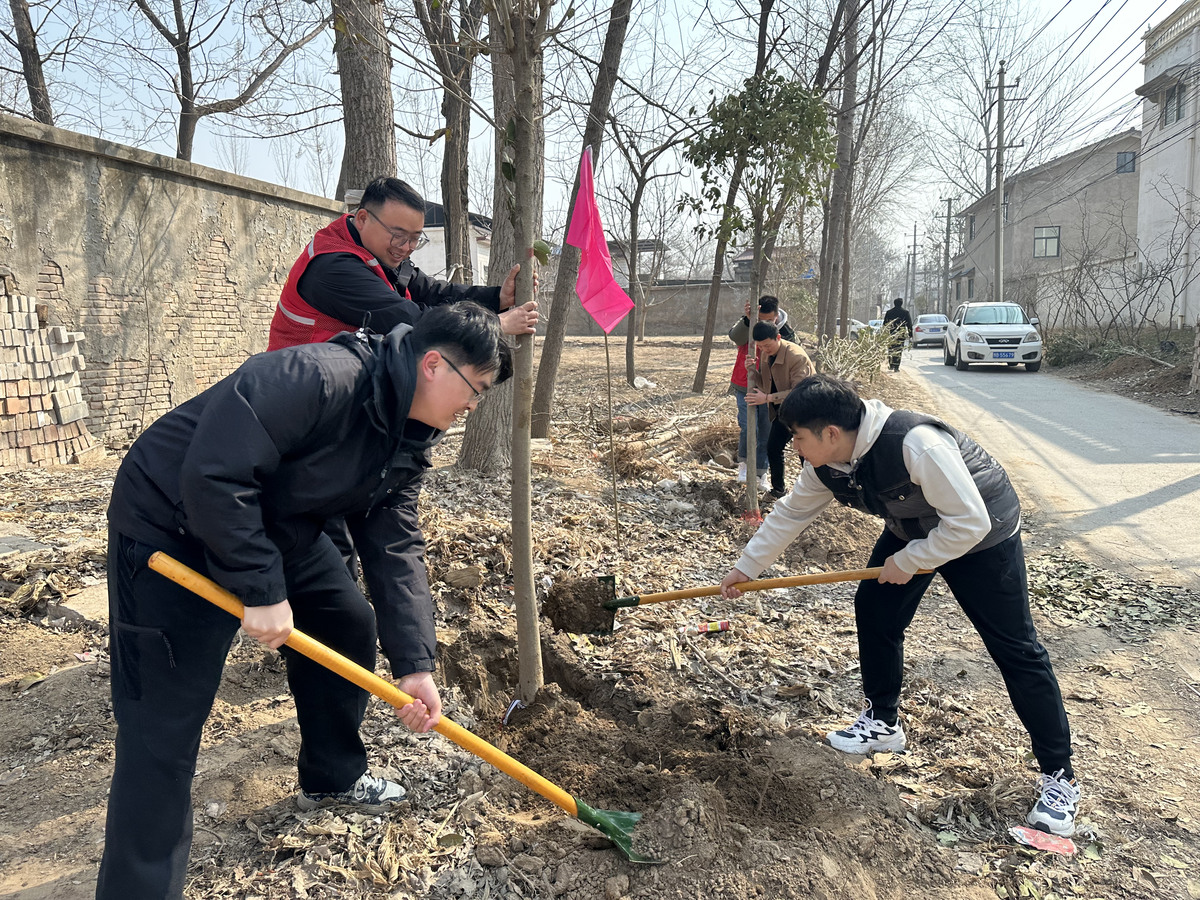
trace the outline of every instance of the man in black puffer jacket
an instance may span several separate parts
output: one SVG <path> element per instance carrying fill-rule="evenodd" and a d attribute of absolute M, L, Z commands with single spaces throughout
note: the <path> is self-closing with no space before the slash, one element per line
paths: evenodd
<path fill-rule="evenodd" d="M 118 473 L 109 510 L 109 579 L 113 707 L 119 730 L 97 897 L 106 900 L 181 898 L 192 832 L 191 783 L 201 737 L 239 621 L 146 567 L 151 553 L 162 549 L 239 596 L 247 608 L 241 626 L 261 643 L 280 648 L 294 626 L 370 670 L 374 670 L 377 633 L 399 687 L 416 699 L 398 715 L 412 729 L 426 732 L 438 722 L 441 701 L 433 680 L 435 633 L 417 506 L 423 472 L 431 465 L 430 451 L 458 415 L 473 409 L 485 390 L 511 373 L 511 360 L 496 317 L 472 302 L 430 309 L 414 327 L 400 325 L 385 336 L 344 334 L 327 341 L 252 356 L 231 376 L 157 420 L 132 446 Z M 284 647 L 302 741 L 298 759 L 301 809 L 342 801 L 376 812 L 405 795 L 400 785 L 370 775 L 359 730 L 367 704 L 366 691 Z M 343 515 L 362 557 L 371 603 L 359 592 L 322 525 Z"/>
<path fill-rule="evenodd" d="M 1015 711 L 1027 730 L 1041 769 L 1040 796 L 1026 820 L 1037 828 L 1063 836 L 1072 835 L 1080 792 L 1073 775 L 1069 726 L 1056 676 L 1031 619 L 1021 536 L 1019 501 L 1003 468 L 968 436 L 930 416 L 888 408 L 878 400 L 862 401 L 849 383 L 820 374 L 801 381 L 783 402 L 777 418 L 792 430 L 794 447 L 805 461 L 801 476 L 789 495 L 779 500 L 720 587 L 726 599 L 741 595 L 737 586 L 765 570 L 833 499 L 883 519 L 885 526 L 867 566 L 883 568 L 877 580 L 862 580 L 855 596 L 855 611 L 865 709 L 853 724 L 827 735 L 832 746 L 845 752 L 862 754 L 904 750 L 907 738 L 897 716 L 903 677 L 903 637 L 935 572 L 941 575 L 982 639 L 1002 675 Z"/>

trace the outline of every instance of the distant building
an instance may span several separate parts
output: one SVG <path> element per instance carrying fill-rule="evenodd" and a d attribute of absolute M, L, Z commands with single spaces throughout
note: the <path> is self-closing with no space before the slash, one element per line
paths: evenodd
<path fill-rule="evenodd" d="M 1141 271 L 1148 292 L 1155 294 L 1158 319 L 1169 315 L 1175 324 L 1194 324 L 1200 316 L 1200 285 L 1194 284 L 1197 267 L 1197 166 L 1200 149 L 1197 145 L 1197 94 L 1200 70 L 1200 0 L 1189 0 L 1144 35 L 1144 82 L 1135 92 L 1142 97 L 1142 147 L 1138 158 L 1139 196 L 1138 229 Z"/>
<path fill-rule="evenodd" d="M 771 261 L 767 274 L 767 283 L 791 283 L 801 281 L 815 281 L 817 260 L 815 255 L 798 246 L 776 246 L 773 251 Z M 752 248 L 745 248 L 732 258 L 731 264 L 734 282 L 750 282 L 752 273 L 754 257 Z"/>
<path fill-rule="evenodd" d="M 1068 299 L 1074 274 L 1085 270 L 1091 282 L 1116 278 L 1112 273 L 1124 273 L 1136 257 L 1138 218 L 1138 153 L 1141 142 L 1138 130 L 1130 129 L 1004 179 L 1004 301 L 1015 301 L 1050 324 L 1064 316 L 1073 315 Z M 995 280 L 995 194 L 981 198 L 960 212 L 963 250 L 953 258 L 950 271 L 952 310 L 959 302 L 992 300 Z"/>
<path fill-rule="evenodd" d="M 639 239 L 637 243 L 638 280 L 645 287 L 655 282 L 663 260 L 669 248 L 659 239 Z M 607 242 L 616 281 L 628 292 L 629 288 L 629 252 L 628 241 L 613 240 Z"/>

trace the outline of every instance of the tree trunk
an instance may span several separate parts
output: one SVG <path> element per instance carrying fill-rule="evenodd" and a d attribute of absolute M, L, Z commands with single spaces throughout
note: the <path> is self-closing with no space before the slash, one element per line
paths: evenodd
<path fill-rule="evenodd" d="M 835 300 L 838 296 L 842 252 L 843 232 L 848 226 L 847 216 L 849 189 L 849 174 L 854 135 L 854 120 L 857 97 L 857 14 L 852 12 L 847 22 L 845 41 L 845 58 L 849 61 L 844 78 L 838 118 L 838 141 L 836 151 L 837 168 L 834 172 L 829 201 L 828 226 L 823 236 L 822 259 L 828 268 L 822 270 L 818 303 L 822 337 L 831 334 L 834 316 Z M 848 321 L 843 317 L 841 329 L 843 338 L 848 334 Z"/>
<path fill-rule="evenodd" d="M 514 592 L 517 617 L 519 653 L 518 695 L 526 703 L 531 703 L 543 683 L 537 601 L 534 587 L 531 512 L 531 414 L 532 410 L 534 335 L 520 335 L 517 340 L 513 400 L 512 462 L 513 558 Z M 512 68 L 516 95 L 515 120 L 515 174 L 514 245 L 523 264 L 516 281 L 516 302 L 518 306 L 533 299 L 533 242 L 540 237 L 544 133 L 541 127 L 542 74 L 540 40 L 534 20 L 512 17 L 516 41 Z"/>
<path fill-rule="evenodd" d="M 37 37 L 32 25 L 27 0 L 10 0 L 10 6 L 13 18 L 15 37 L 30 100 L 32 115 L 36 121 L 49 125 L 54 125 L 53 112 L 37 43 Z"/>
<path fill-rule="evenodd" d="M 185 31 L 185 24 L 180 7 L 177 2 L 175 8 L 178 33 L 176 52 L 179 71 L 179 94 L 180 110 L 177 140 L 177 158 L 190 161 L 193 154 L 195 135 L 199 119 L 196 109 L 196 92 L 191 63 L 191 35 Z"/>
<path fill-rule="evenodd" d="M 729 243 L 729 222 L 740 187 L 746 160 L 743 153 L 737 160 L 733 170 L 718 232 L 718 238 L 714 256 L 714 267 L 708 302 L 704 335 L 692 391 L 700 394 L 704 388 L 719 307 L 721 282 L 724 268 L 724 257 Z M 757 24 L 757 50 L 755 76 L 761 76 L 765 70 L 768 56 L 768 43 L 767 36 L 770 14 L 775 0 L 760 0 L 760 9 Z M 747 446 L 748 459 L 752 450 Z"/>
<path fill-rule="evenodd" d="M 331 0 L 336 31 L 335 52 L 337 59 L 345 138 L 343 156 L 336 197 L 342 199 L 347 189 L 362 189 L 375 177 L 396 175 L 397 161 L 394 131 L 394 106 L 391 81 L 392 62 L 386 36 L 383 5 L 366 0 Z"/>
<path fill-rule="evenodd" d="M 580 250 L 564 242 L 559 262 L 553 294 L 547 317 L 544 341 L 539 363 L 533 403 L 532 437 L 543 438 L 549 437 L 554 389 L 568 320 L 574 297 L 580 261 Z M 600 64 L 584 131 L 582 147 L 593 147 L 593 162 L 598 168 L 604 129 L 619 68 L 633 0 L 613 0 Z M 579 178 L 577 170 L 568 210 L 573 210 L 579 187 Z"/>
<path fill-rule="evenodd" d="M 629 247 L 627 251 L 630 295 L 636 305 L 626 318 L 627 325 L 626 338 L 626 380 L 632 387 L 636 376 L 635 365 L 635 343 L 638 329 L 639 313 L 644 309 L 645 299 L 641 286 L 638 271 L 639 255 L 638 250 L 640 218 L 640 204 L 649 178 L 639 178 L 630 209 Z"/>
<path fill-rule="evenodd" d="M 469 219 L 468 202 L 470 107 L 465 97 L 469 97 L 471 90 L 470 62 L 463 60 L 465 72 L 454 81 L 454 86 L 446 86 L 442 107 L 446 130 L 446 136 L 441 176 L 442 200 L 443 204 L 446 270 L 449 282 L 469 284 L 473 283 L 471 252 L 472 231 Z"/>
<path fill-rule="evenodd" d="M 851 230 L 851 215 L 853 203 L 853 172 L 852 168 L 847 179 L 847 192 L 845 200 L 845 218 L 842 230 L 843 234 L 841 251 L 842 265 L 841 279 L 840 314 L 843 336 L 849 333 L 850 316 L 849 309 Z"/>
<path fill-rule="evenodd" d="M 724 268 L 724 258 L 728 245 L 728 222 L 739 190 L 746 161 L 743 154 L 736 162 L 731 176 L 714 255 L 714 266 L 708 302 L 704 334 L 697 369 L 692 388 L 694 393 L 701 393 L 704 389 L 720 300 L 720 291 Z M 746 448 L 749 457 L 750 448 Z"/>
<path fill-rule="evenodd" d="M 473 284 L 474 276 L 471 254 L 473 234 L 469 219 L 468 197 L 472 83 L 475 48 L 484 13 L 482 0 L 460 0 L 457 29 L 450 3 L 437 0 L 415 0 L 414 5 L 432 56 L 441 76 L 443 92 L 442 107 L 445 141 L 440 181 L 444 214 L 445 268 L 449 282 Z"/>
<path fill-rule="evenodd" d="M 489 26 L 495 120 L 493 226 L 488 277 L 488 285 L 499 286 L 517 259 L 514 242 L 514 226 L 510 212 L 513 191 L 503 174 L 506 123 L 515 113 L 516 104 L 512 58 L 505 50 L 503 25 L 495 11 L 489 13 Z M 513 378 L 496 389 L 487 392 L 475 411 L 468 417 L 457 462 L 458 467 L 492 475 L 509 470 L 512 460 Z"/>

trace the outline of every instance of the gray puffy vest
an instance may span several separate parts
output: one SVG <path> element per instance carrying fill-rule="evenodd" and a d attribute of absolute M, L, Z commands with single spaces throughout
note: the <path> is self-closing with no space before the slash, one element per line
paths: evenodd
<path fill-rule="evenodd" d="M 817 476 L 840 502 L 884 519 L 887 529 L 904 541 L 923 539 L 940 521 L 937 512 L 924 497 L 921 487 L 912 482 L 903 459 L 903 441 L 910 430 L 919 425 L 932 425 L 953 436 L 963 459 L 985 503 L 992 525 L 990 532 L 968 552 L 977 552 L 999 544 L 1013 534 L 1020 520 L 1019 500 L 1003 468 L 969 437 L 936 418 L 910 411 L 898 410 L 891 413 L 877 439 L 852 472 L 847 473 L 825 466 L 814 469 Z"/>

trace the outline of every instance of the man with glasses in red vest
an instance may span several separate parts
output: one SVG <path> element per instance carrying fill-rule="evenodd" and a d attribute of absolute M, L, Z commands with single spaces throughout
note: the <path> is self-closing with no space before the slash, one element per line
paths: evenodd
<path fill-rule="evenodd" d="M 429 241 L 424 234 L 425 204 L 419 193 L 403 180 L 381 176 L 366 186 L 357 212 L 342 216 L 316 233 L 292 267 L 271 323 L 268 350 L 323 341 L 339 333 L 364 328 L 383 335 L 399 324 L 414 324 L 426 308 L 469 299 L 498 314 L 505 334 L 534 333 L 538 319 L 536 301 L 515 307 L 515 279 L 521 265 L 514 265 L 500 288 L 453 284 L 429 278 L 412 264 L 410 255 Z"/>

